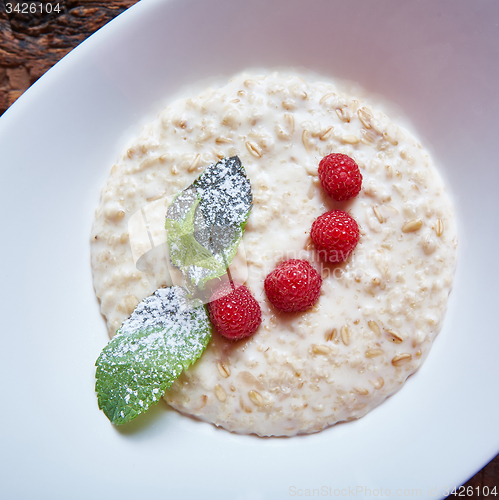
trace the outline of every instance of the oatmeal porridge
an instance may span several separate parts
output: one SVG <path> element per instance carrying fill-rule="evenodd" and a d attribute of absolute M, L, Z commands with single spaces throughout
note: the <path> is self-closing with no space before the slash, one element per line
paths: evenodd
<path fill-rule="evenodd" d="M 360 418 L 394 393 L 423 362 L 442 325 L 456 264 L 457 240 L 453 208 L 432 159 L 412 135 L 362 99 L 343 94 L 333 83 L 308 82 L 299 75 L 244 73 L 233 78 L 227 85 L 209 89 L 194 97 L 175 101 L 144 129 L 112 169 L 96 213 L 91 239 L 94 286 L 112 336 L 141 300 L 160 288 L 177 280 L 165 254 L 166 244 L 165 213 L 174 196 L 192 183 L 207 166 L 227 157 L 239 156 L 252 185 L 253 205 L 233 271 L 247 285 L 262 308 L 262 324 L 252 337 L 235 343 L 215 334 L 201 358 L 175 381 L 163 398 L 176 409 L 235 432 L 277 436 L 316 432 L 336 422 Z M 280 313 L 267 300 L 262 282 L 279 262 L 293 258 L 308 260 L 323 277 L 321 296 L 313 308 L 302 313 Z M 360 241 L 348 260 L 339 264 L 326 264 L 317 256 L 310 238 L 310 226 L 319 215 L 336 208 L 349 212 L 360 225 Z M 353 201 L 335 202 L 322 191 L 318 176 L 318 161 L 331 152 L 347 154 L 357 162 L 363 177 L 362 191 Z"/>

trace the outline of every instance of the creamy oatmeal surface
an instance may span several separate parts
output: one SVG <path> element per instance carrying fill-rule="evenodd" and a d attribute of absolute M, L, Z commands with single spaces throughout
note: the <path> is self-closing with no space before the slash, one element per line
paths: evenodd
<path fill-rule="evenodd" d="M 264 435 L 291 435 L 318 431 L 335 422 L 359 418 L 399 389 L 424 360 L 442 324 L 456 263 L 456 229 L 452 206 L 432 161 L 414 137 L 364 101 L 342 94 L 333 84 L 307 82 L 300 77 L 274 73 L 263 76 L 251 73 L 237 76 L 224 87 L 210 89 L 195 97 L 174 102 L 145 129 L 112 169 L 97 210 L 91 239 L 94 286 L 112 335 L 142 299 L 172 281 L 165 258 L 165 211 L 173 196 L 193 182 L 207 165 L 238 154 L 252 184 L 254 204 L 242 242 L 247 261 L 247 285 L 261 305 L 263 323 L 253 337 L 234 344 L 216 334 L 200 360 L 177 380 L 164 398 L 176 409 L 236 432 Z M 320 299 L 314 308 L 304 313 L 280 313 L 267 301 L 263 288 L 264 277 L 286 258 L 305 258 L 321 272 L 324 280 Z M 342 264 L 324 264 L 316 256 L 309 237 L 311 225 L 317 216 L 334 208 L 345 209 L 359 222 L 361 234 L 359 243 L 350 259 Z M 322 191 L 317 174 L 319 159 L 332 152 L 345 153 L 356 160 L 364 177 L 360 196 L 350 202 L 334 202 Z"/>

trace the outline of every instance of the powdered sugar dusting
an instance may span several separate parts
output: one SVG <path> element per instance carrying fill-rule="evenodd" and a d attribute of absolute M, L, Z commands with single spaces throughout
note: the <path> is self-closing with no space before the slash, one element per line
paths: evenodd
<path fill-rule="evenodd" d="M 252 195 L 250 182 L 238 156 L 229 158 L 225 158 L 215 164 L 208 166 L 199 178 L 179 195 L 169 207 L 167 213 L 167 221 L 175 221 L 181 224 L 193 206 L 199 199 L 199 205 L 195 208 L 192 232 L 195 239 L 201 246 L 208 250 L 218 264 L 198 262 L 188 266 L 185 272 L 191 283 L 202 288 L 207 281 L 223 274 L 230 263 L 243 236 L 243 229 L 252 207 Z M 179 246 L 178 241 L 169 234 L 170 254 L 174 265 L 182 269 L 183 263 L 179 257 L 184 254 Z"/>
<path fill-rule="evenodd" d="M 238 156 L 225 158 L 213 166 L 208 167 L 194 184 L 201 201 L 200 208 L 206 220 L 206 225 L 218 227 L 240 225 L 247 219 L 252 202 L 251 186 Z"/>
<path fill-rule="evenodd" d="M 175 286 L 167 288 L 158 289 L 154 294 L 144 299 L 137 307 L 128 320 L 124 322 L 117 335 L 131 335 L 139 331 L 153 332 L 141 339 L 140 343 L 151 350 L 161 348 L 166 349 L 169 356 L 176 356 L 204 350 L 206 343 L 206 326 L 208 318 L 205 308 L 201 305 L 194 307 L 187 297 L 185 289 Z M 125 343 L 122 347 L 124 352 L 133 349 L 133 345 Z"/>
<path fill-rule="evenodd" d="M 96 385 L 99 401 L 99 406 L 113 423 L 121 423 L 129 421 L 157 401 L 174 380 L 201 355 L 211 338 L 211 326 L 204 306 L 189 301 L 184 290 L 179 287 L 159 289 L 152 295 L 143 300 L 102 352 L 97 362 Z"/>

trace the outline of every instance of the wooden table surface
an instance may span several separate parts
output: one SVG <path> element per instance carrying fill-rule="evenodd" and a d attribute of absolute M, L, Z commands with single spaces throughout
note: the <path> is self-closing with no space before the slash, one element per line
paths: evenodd
<path fill-rule="evenodd" d="M 31 85 L 52 66 L 78 44 L 113 18 L 134 4 L 137 0 L 110 0 L 106 1 L 80 0 L 50 1 L 42 3 L 60 4 L 60 12 L 23 14 L 13 12 L 9 14 L 6 5 L 27 3 L 14 0 L 0 0 L 0 115 Z M 491 490 L 496 487 L 497 495 L 489 495 L 489 499 L 499 497 L 499 455 L 465 484 L 466 488 L 463 496 L 478 498 L 486 498 L 482 493 L 482 488 L 487 485 Z M 38 0 L 29 3 L 41 4 Z"/>

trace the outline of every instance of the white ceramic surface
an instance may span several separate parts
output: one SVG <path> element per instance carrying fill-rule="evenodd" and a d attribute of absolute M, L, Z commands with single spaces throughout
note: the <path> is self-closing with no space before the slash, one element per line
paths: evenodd
<path fill-rule="evenodd" d="M 0 497 L 10 499 L 130 499 L 134 498 L 213 499 L 280 499 L 311 495 L 318 497 L 442 497 L 446 489 L 463 483 L 499 452 L 498 328 L 495 313 L 499 303 L 497 253 L 499 122 L 499 3 L 494 0 L 432 0 L 410 1 L 380 0 L 142 0 L 70 53 L 20 98 L 0 120 L 1 201 L 3 210 L 0 375 L 2 380 Z M 287 439 L 262 439 L 252 436 L 238 436 L 178 414 L 162 403 L 143 418 L 122 429 L 113 428 L 98 409 L 94 390 L 94 362 L 108 338 L 92 289 L 88 242 L 93 214 L 102 185 L 123 146 L 160 108 L 162 101 L 184 85 L 203 78 L 231 74 L 250 66 L 294 66 L 352 80 L 394 102 L 411 120 L 425 143 L 431 146 L 453 194 L 460 222 L 460 262 L 446 322 L 423 369 L 409 380 L 403 390 L 361 420 L 336 426 L 317 434 Z"/>

